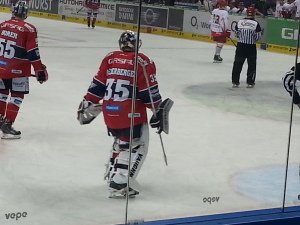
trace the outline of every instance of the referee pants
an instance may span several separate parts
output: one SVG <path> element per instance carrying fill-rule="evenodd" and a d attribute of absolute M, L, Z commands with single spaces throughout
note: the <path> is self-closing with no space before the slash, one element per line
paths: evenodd
<path fill-rule="evenodd" d="M 236 84 L 240 84 L 240 74 L 242 70 L 245 59 L 247 59 L 248 68 L 247 71 L 247 81 L 246 79 L 247 84 L 255 85 L 256 73 L 256 68 L 257 52 L 256 45 L 254 44 L 250 44 L 238 43 L 236 49 L 234 62 L 232 72 L 232 83 Z"/>

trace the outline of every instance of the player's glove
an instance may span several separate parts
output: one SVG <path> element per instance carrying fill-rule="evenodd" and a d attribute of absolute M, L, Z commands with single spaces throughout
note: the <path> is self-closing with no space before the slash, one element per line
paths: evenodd
<path fill-rule="evenodd" d="M 160 124 L 160 120 L 158 116 L 158 114 L 159 110 L 156 110 L 156 114 L 155 115 L 153 114 L 149 122 L 151 127 L 153 128 L 157 128 L 159 129 Z"/>
<path fill-rule="evenodd" d="M 168 98 L 159 104 L 159 105 L 157 109 L 155 109 L 155 112 L 151 118 L 149 122 L 150 126 L 153 128 L 157 128 L 157 132 L 159 135 L 162 131 L 165 132 L 167 135 L 169 132 L 169 112 L 173 104 L 173 101 L 170 99 Z"/>
<path fill-rule="evenodd" d="M 40 70 L 35 71 L 35 75 L 38 82 L 41 84 L 47 81 L 48 79 L 48 73 L 46 69 L 46 67 L 43 63 L 42 65 L 42 69 Z"/>
<path fill-rule="evenodd" d="M 102 111 L 102 104 L 99 103 L 97 104 L 91 102 L 86 100 L 84 97 L 83 99 L 79 106 L 77 113 L 77 119 L 81 125 L 83 125 L 91 123 Z"/>

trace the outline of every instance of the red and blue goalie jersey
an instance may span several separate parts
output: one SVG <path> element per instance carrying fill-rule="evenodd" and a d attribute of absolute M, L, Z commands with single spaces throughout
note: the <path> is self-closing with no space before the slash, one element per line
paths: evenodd
<path fill-rule="evenodd" d="M 103 59 L 98 72 L 93 79 L 86 96 L 85 95 L 86 100 L 97 103 L 103 98 L 103 104 L 102 108 L 105 122 L 107 126 L 112 129 L 121 129 L 130 127 L 131 121 L 132 100 L 135 74 L 134 70 L 135 58 L 135 52 L 130 52 L 116 51 L 110 53 Z M 156 79 L 156 67 L 153 61 L 143 54 L 139 53 L 139 61 L 145 64 L 147 80 L 145 77 L 142 66 L 138 62 L 138 66 L 136 80 L 136 96 L 134 118 L 134 125 L 136 125 L 147 122 L 147 108 L 152 108 L 151 99 L 152 97 L 154 105 L 156 109 L 161 101 L 161 97 Z M 147 81 L 148 80 L 151 94 L 150 97 Z"/>
<path fill-rule="evenodd" d="M 37 40 L 37 33 L 36 28 L 32 25 L 22 20 L 13 19 L 0 23 L 0 78 L 9 79 L 16 77 L 29 76 L 31 75 L 31 65 L 33 66 L 35 71 L 42 69 L 42 61 L 41 63 L 39 52 Z"/>

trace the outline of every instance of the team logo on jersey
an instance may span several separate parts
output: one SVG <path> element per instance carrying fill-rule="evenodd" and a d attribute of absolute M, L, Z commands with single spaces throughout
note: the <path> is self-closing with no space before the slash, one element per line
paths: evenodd
<path fill-rule="evenodd" d="M 0 60 L 0 65 L 3 66 L 7 66 L 8 64 L 9 63 L 5 60 Z"/>
<path fill-rule="evenodd" d="M 22 70 L 13 70 L 15 69 L 11 70 L 11 73 L 20 74 L 22 74 Z"/>
<path fill-rule="evenodd" d="M 135 113 L 134 112 L 133 117 L 141 117 L 141 114 L 139 113 Z M 129 113 L 128 116 L 128 118 L 131 118 L 132 117 L 132 113 Z"/>
<path fill-rule="evenodd" d="M 119 105 L 108 105 L 110 104 L 106 105 L 106 110 L 112 112 L 120 112 L 121 110 L 121 106 Z"/>

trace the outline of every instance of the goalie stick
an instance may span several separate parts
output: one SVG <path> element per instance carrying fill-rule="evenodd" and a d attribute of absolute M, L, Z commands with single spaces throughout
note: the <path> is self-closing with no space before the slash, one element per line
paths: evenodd
<path fill-rule="evenodd" d="M 141 62 L 139 62 L 143 69 L 143 74 L 144 74 L 147 85 L 148 90 L 150 95 L 150 99 L 152 107 L 153 114 L 157 119 L 157 114 L 155 109 L 151 92 L 150 87 L 149 81 L 147 76 L 146 67 L 145 69 L 145 64 Z M 173 104 L 173 102 L 171 99 L 167 99 L 164 101 L 165 103 L 164 105 L 166 106 L 165 110 L 167 114 L 166 114 L 168 117 L 168 113 L 171 108 Z M 168 165 L 167 158 L 164 147 L 163 142 L 161 135 L 161 132 L 158 132 L 158 133 L 160 140 L 164 157 L 164 160 L 167 167 Z M 163 126 L 165 126 L 165 130 L 163 130 L 167 135 L 169 131 L 169 124 L 167 120 L 166 119 L 167 124 L 164 124 L 164 122 L 163 122 Z"/>

